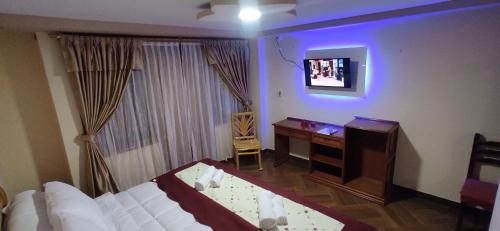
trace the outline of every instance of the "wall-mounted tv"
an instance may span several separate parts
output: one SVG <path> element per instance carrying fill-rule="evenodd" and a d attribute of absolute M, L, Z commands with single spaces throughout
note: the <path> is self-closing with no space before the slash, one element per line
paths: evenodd
<path fill-rule="evenodd" d="M 323 58 L 321 59 L 308 59 L 304 60 L 304 66 L 305 74 L 306 86 L 317 87 L 349 88 L 351 88 L 350 63 L 350 58 Z"/>

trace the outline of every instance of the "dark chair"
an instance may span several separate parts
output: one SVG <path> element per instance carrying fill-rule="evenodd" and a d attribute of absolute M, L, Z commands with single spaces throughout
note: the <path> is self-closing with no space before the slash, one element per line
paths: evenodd
<path fill-rule="evenodd" d="M 460 203 L 461 210 L 457 222 L 457 230 L 461 230 L 462 226 L 463 216 L 467 210 L 477 210 L 484 211 L 488 213 L 492 212 L 497 191 L 498 185 L 481 181 L 479 179 L 479 166 L 484 165 L 492 165 L 500 168 L 500 142 L 487 141 L 481 134 L 476 133 L 474 139 L 468 171 L 466 180 L 460 192 L 461 205 Z"/>

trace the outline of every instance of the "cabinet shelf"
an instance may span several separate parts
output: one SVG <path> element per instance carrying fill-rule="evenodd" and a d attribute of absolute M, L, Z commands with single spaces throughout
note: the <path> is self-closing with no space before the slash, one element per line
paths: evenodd
<path fill-rule="evenodd" d="M 326 138 L 314 134 L 311 144 L 310 167 L 311 165 L 311 179 L 318 181 L 322 180 L 328 183 L 340 183 L 340 184 L 344 182 L 344 160 L 343 141 L 340 142 L 336 139 L 326 136 Z"/>
<path fill-rule="evenodd" d="M 343 168 L 344 167 L 343 160 L 337 158 L 331 157 L 327 155 L 316 153 L 310 156 L 310 160 L 311 160 L 323 163 L 324 164 L 331 165 L 336 167 Z"/>

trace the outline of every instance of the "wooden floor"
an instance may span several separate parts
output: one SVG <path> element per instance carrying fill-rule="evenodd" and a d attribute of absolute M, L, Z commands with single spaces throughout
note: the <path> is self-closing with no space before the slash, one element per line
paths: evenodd
<path fill-rule="evenodd" d="M 334 209 L 376 227 L 380 230 L 455 230 L 455 226 L 457 215 L 456 209 L 452 207 L 426 199 L 414 197 L 406 198 L 401 198 L 385 206 L 381 206 L 336 189 L 312 182 L 307 178 L 308 170 L 306 161 L 293 159 L 276 168 L 272 166 L 273 162 L 271 157 L 267 154 L 263 156 L 264 171 L 258 171 L 256 161 L 251 157 L 240 158 L 241 165 L 240 170 L 248 173 L 260 179 L 296 193 L 320 204 Z M 233 165 L 232 161 L 225 164 Z"/>

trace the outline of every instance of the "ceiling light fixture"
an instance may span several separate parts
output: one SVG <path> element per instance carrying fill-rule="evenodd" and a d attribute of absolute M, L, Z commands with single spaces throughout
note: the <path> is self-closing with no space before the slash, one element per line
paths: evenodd
<path fill-rule="evenodd" d="M 210 0 L 207 4 L 203 4 L 200 8 L 202 11 L 198 12 L 197 19 L 201 21 L 231 22 L 239 16 L 242 22 L 248 22 L 258 20 L 259 18 L 264 19 L 290 19 L 298 15 L 296 14 L 297 0 Z"/>
<path fill-rule="evenodd" d="M 248 7 L 241 9 L 239 14 L 239 18 L 243 21 L 249 22 L 257 20 L 261 17 L 261 13 L 259 10 L 259 9 L 252 7 Z"/>

